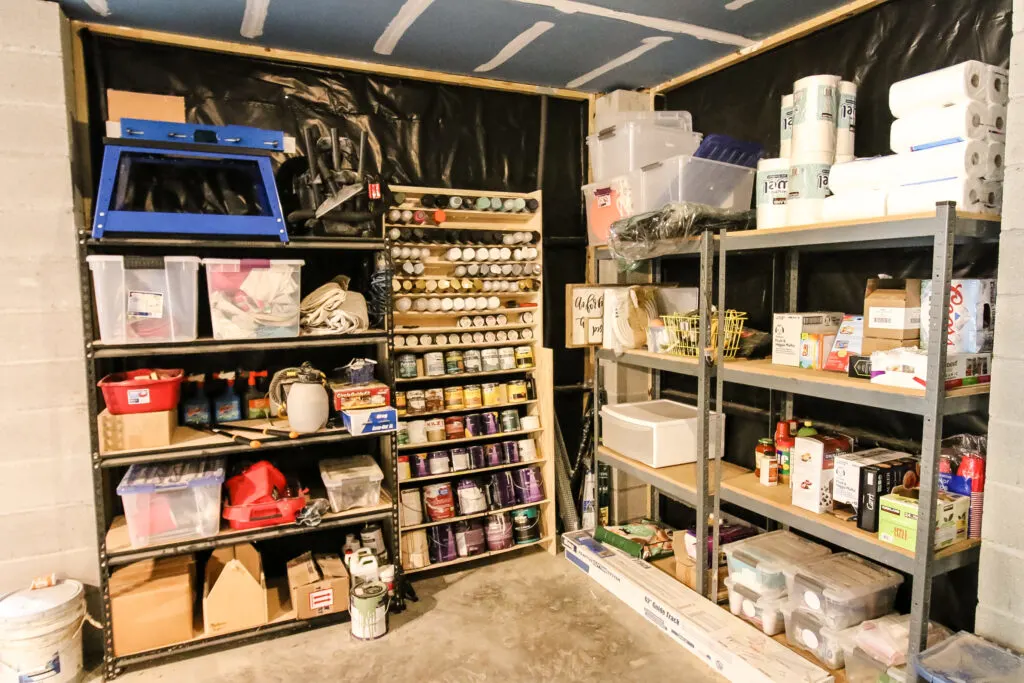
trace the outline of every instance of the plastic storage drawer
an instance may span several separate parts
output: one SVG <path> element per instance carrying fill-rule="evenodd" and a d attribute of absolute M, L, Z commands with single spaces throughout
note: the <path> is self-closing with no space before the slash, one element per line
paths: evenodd
<path fill-rule="evenodd" d="M 599 183 L 619 175 L 638 170 L 649 164 L 677 155 L 693 154 L 700 145 L 703 136 L 690 130 L 690 120 L 682 118 L 629 121 L 601 131 L 597 134 L 588 136 L 587 140 L 594 179 Z"/>
<path fill-rule="evenodd" d="M 644 211 L 645 205 L 642 190 L 642 174 L 638 172 L 622 175 L 603 182 L 584 185 L 582 189 L 587 218 L 588 243 L 592 245 L 605 244 L 609 242 L 611 225 L 615 222 Z"/>
<path fill-rule="evenodd" d="M 785 596 L 773 597 L 766 597 L 747 587 L 737 583 L 727 576 L 724 583 L 728 591 L 729 607 L 731 613 L 744 619 L 756 625 L 766 634 L 771 636 L 780 633 L 784 630 L 784 618 L 782 610 L 786 602 Z"/>
<path fill-rule="evenodd" d="M 132 547 L 137 547 L 207 537 L 216 535 L 220 529 L 221 488 L 225 478 L 224 462 L 220 459 L 205 459 L 181 462 L 146 465 L 136 464 L 131 466 L 117 487 L 117 492 L 122 500 Z"/>
<path fill-rule="evenodd" d="M 655 211 L 669 203 L 692 202 L 725 209 L 748 210 L 750 206 L 756 170 L 748 167 L 685 155 L 671 157 L 642 168 L 642 182 L 645 211 Z"/>
<path fill-rule="evenodd" d="M 91 255 L 86 258 L 92 275 L 101 342 L 111 344 L 192 341 L 197 338 L 197 278 L 199 258 L 183 256 L 149 257 L 105 255 Z"/>
<path fill-rule="evenodd" d="M 816 614 L 802 609 L 794 608 L 790 605 L 783 609 L 784 618 L 787 640 L 790 644 L 800 648 L 812 654 L 829 669 L 838 669 L 844 667 L 844 656 L 839 631 L 828 628 Z"/>
<path fill-rule="evenodd" d="M 603 445 L 624 456 L 656 468 L 694 462 L 700 449 L 697 438 L 698 411 L 693 407 L 667 400 L 641 402 L 602 406 L 601 438 Z M 724 419 L 721 414 L 712 412 L 710 423 L 710 443 L 717 443 L 717 436 Z"/>
<path fill-rule="evenodd" d="M 746 586 L 764 596 L 775 597 L 785 595 L 787 591 L 787 577 L 791 577 L 798 565 L 831 555 L 830 549 L 784 530 L 771 532 L 725 545 L 722 550 L 726 556 L 730 577 L 735 584 Z"/>
<path fill-rule="evenodd" d="M 789 588 L 792 605 L 815 613 L 830 629 L 844 629 L 884 615 L 891 611 L 898 587 L 903 583 L 903 577 L 895 572 L 850 553 L 841 553 L 797 567 Z"/>
<path fill-rule="evenodd" d="M 931 683 L 956 683 L 975 681 L 989 683 L 1017 683 L 1024 680 L 1024 657 L 999 647 L 971 633 L 961 632 L 914 657 L 913 664 L 918 676 Z"/>
<path fill-rule="evenodd" d="M 338 512 L 357 507 L 367 507 L 379 504 L 383 471 L 370 455 L 362 455 L 346 458 L 324 460 L 320 462 L 320 471 L 333 512 Z"/>
<path fill-rule="evenodd" d="M 299 335 L 300 276 L 303 260 L 234 259 L 202 259 L 206 269 L 213 337 L 217 339 L 240 339 L 294 337 Z"/>

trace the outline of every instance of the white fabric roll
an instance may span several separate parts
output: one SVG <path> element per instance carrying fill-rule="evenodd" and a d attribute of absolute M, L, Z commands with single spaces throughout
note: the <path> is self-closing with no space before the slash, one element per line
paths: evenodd
<path fill-rule="evenodd" d="M 857 191 L 876 189 L 884 189 L 900 184 L 899 179 L 900 172 L 899 161 L 896 155 L 890 155 L 871 158 L 860 159 L 846 163 L 838 163 L 832 166 L 829 176 L 829 188 L 834 194 L 841 195 Z"/>
<path fill-rule="evenodd" d="M 1007 115 L 1007 107 L 1004 105 L 990 104 L 987 109 L 985 122 L 988 132 L 988 138 L 1001 141 L 1005 138 Z"/>
<path fill-rule="evenodd" d="M 815 153 L 806 153 L 794 157 L 791 162 L 787 186 L 787 225 L 800 225 L 820 222 L 822 218 L 823 202 L 829 194 L 829 171 L 831 164 L 832 152 L 819 152 Z"/>
<path fill-rule="evenodd" d="M 829 75 L 816 75 L 803 78 L 794 83 L 794 105 L 792 145 L 790 159 L 811 152 L 829 152 L 835 155 L 839 76 Z"/>
<path fill-rule="evenodd" d="M 824 221 L 857 220 L 884 217 L 886 213 L 887 199 L 887 191 L 869 189 L 852 191 L 845 194 L 837 194 L 824 199 L 822 217 Z"/>
<path fill-rule="evenodd" d="M 916 112 L 912 115 L 894 120 L 890 132 L 890 148 L 897 153 L 915 151 L 933 146 L 974 139 L 983 139 L 988 133 L 987 121 L 989 116 L 988 108 L 984 103 L 972 101 L 939 109 L 930 109 Z"/>
<path fill-rule="evenodd" d="M 1003 179 L 1005 163 L 1005 144 L 998 142 L 987 142 L 989 161 L 992 169 L 991 174 L 982 176 L 986 180 L 996 180 L 1000 181 Z"/>
<path fill-rule="evenodd" d="M 949 106 L 973 100 L 984 100 L 988 79 L 987 67 L 982 62 L 971 60 L 949 67 L 893 83 L 889 92 L 889 103 L 892 114 L 899 119 L 921 110 Z"/>
<path fill-rule="evenodd" d="M 788 190 L 787 191 L 790 160 L 786 158 L 762 159 L 758 162 L 756 181 L 757 185 L 756 189 L 757 229 L 784 227 L 787 222 L 787 210 L 786 206 Z"/>
<path fill-rule="evenodd" d="M 889 191 L 887 202 L 887 215 L 898 215 L 935 212 L 937 202 L 955 201 L 959 210 L 971 212 L 981 212 L 983 208 L 982 199 L 982 181 L 974 179 L 956 178 L 948 180 L 896 187 Z"/>
<path fill-rule="evenodd" d="M 839 98 L 837 120 L 836 158 L 847 157 L 854 155 L 854 150 L 856 115 L 857 87 L 855 83 L 848 81 L 841 81 L 839 85 Z"/>
<path fill-rule="evenodd" d="M 781 99 L 780 124 L 780 158 L 787 158 L 791 157 L 794 98 L 793 94 L 786 94 Z"/>
<path fill-rule="evenodd" d="M 985 98 L 989 103 L 1001 105 L 1006 105 L 1008 101 L 1008 80 L 1009 74 L 1007 70 L 993 65 L 986 65 L 986 81 Z"/>

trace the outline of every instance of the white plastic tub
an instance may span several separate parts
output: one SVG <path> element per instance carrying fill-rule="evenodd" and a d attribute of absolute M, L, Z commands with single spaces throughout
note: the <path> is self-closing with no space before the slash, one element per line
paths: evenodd
<path fill-rule="evenodd" d="M 90 267 L 95 295 L 101 341 L 110 344 L 191 341 L 197 338 L 197 276 L 200 258 L 183 256 L 147 257 L 104 255 L 89 255 L 86 259 Z"/>
<path fill-rule="evenodd" d="M 837 669 L 845 666 L 844 653 L 838 631 L 827 627 L 817 615 L 806 610 L 795 608 L 790 604 L 783 608 L 787 640 L 790 644 L 800 648 L 812 654 L 829 669 Z"/>
<path fill-rule="evenodd" d="M 232 259 L 202 259 L 207 271 L 207 280 L 213 336 L 217 339 L 240 339 L 294 337 L 299 335 L 300 275 L 304 260 Z"/>
<path fill-rule="evenodd" d="M 698 411 L 693 407 L 667 400 L 640 402 L 602 406 L 601 438 L 603 445 L 623 455 L 656 468 L 695 462 L 699 448 L 697 433 Z M 724 416 L 713 411 L 710 422 L 710 443 L 717 443 L 717 435 L 724 422 Z"/>
<path fill-rule="evenodd" d="M 353 508 L 373 506 L 379 504 L 383 471 L 369 454 L 345 458 L 322 460 L 319 465 L 321 476 L 327 491 L 328 496 L 333 512 L 339 512 Z"/>
<path fill-rule="evenodd" d="M 721 551 L 726 555 L 730 578 L 735 584 L 746 586 L 761 595 L 775 597 L 785 595 L 787 591 L 787 575 L 791 576 L 798 564 L 822 558 L 832 553 L 829 549 L 785 530 L 780 530 L 756 536 L 725 545 Z"/>
<path fill-rule="evenodd" d="M 693 202 L 724 209 L 746 210 L 750 208 L 756 169 L 685 155 L 678 155 L 644 166 L 642 170 L 642 180 L 644 203 L 642 211 L 654 211 L 669 203 Z"/>
<path fill-rule="evenodd" d="M 218 458 L 146 465 L 138 464 L 131 466 L 117 487 L 117 492 L 122 500 L 132 547 L 137 547 L 207 537 L 217 534 L 220 528 L 221 493 L 225 475 L 224 462 Z"/>
<path fill-rule="evenodd" d="M 34 590 L 25 589 L 14 592 L 0 598 L 0 683 L 33 683 L 37 681 L 49 683 L 75 683 L 82 678 L 82 628 L 86 613 L 83 586 L 77 581 L 65 580 L 52 587 Z"/>
<path fill-rule="evenodd" d="M 789 591 L 792 605 L 814 614 L 829 628 L 837 630 L 857 625 L 866 620 L 883 616 L 891 611 L 897 590 L 903 582 L 903 576 L 851 553 L 840 553 L 797 567 L 789 584 Z"/>
<path fill-rule="evenodd" d="M 734 615 L 741 617 L 757 626 L 766 634 L 770 636 L 780 633 L 784 630 L 784 619 L 782 610 L 786 602 L 785 596 L 775 597 L 766 597 L 747 587 L 734 581 L 731 577 L 727 577 L 724 582 L 728 592 L 730 612 Z"/>
<path fill-rule="evenodd" d="M 702 135 L 691 130 L 689 117 L 668 117 L 627 121 L 586 137 L 594 179 L 599 182 L 640 169 L 647 165 L 677 155 L 694 153 L 701 143 Z"/>
<path fill-rule="evenodd" d="M 583 185 L 582 190 L 587 217 L 588 242 L 592 245 L 606 244 L 609 240 L 611 226 L 614 222 L 631 216 L 644 210 L 641 173 L 639 171 L 615 177 L 607 181 Z"/>

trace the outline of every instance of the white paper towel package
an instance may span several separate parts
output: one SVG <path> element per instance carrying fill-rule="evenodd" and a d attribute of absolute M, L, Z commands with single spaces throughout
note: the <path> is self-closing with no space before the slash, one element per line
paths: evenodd
<path fill-rule="evenodd" d="M 852 160 L 854 153 L 854 147 L 856 116 L 857 88 L 855 83 L 848 81 L 840 81 L 839 90 L 836 142 L 836 162 Z"/>
<path fill-rule="evenodd" d="M 887 191 L 883 189 L 865 189 L 863 190 L 856 190 L 843 194 L 836 194 L 825 199 L 823 203 L 822 218 L 826 222 L 877 218 L 884 217 L 887 212 Z"/>
<path fill-rule="evenodd" d="M 988 105 L 979 101 L 970 101 L 939 109 L 929 109 L 916 112 L 906 117 L 895 120 L 890 128 L 890 148 L 897 153 L 914 151 L 933 146 L 974 139 L 984 139 L 988 134 L 987 122 L 989 118 Z"/>
<path fill-rule="evenodd" d="M 976 179 L 957 178 L 953 179 L 898 187 L 889 191 L 887 202 L 887 215 L 898 215 L 934 212 L 936 203 L 950 201 L 956 202 L 958 209 L 970 212 L 991 214 L 998 212 L 996 207 L 988 205 L 982 201 L 986 194 L 983 187 L 983 181 Z"/>
<path fill-rule="evenodd" d="M 836 194 L 843 194 L 860 190 L 885 189 L 900 184 L 900 162 L 897 155 L 885 156 L 861 159 L 850 162 L 838 163 L 831 168 L 829 179 L 829 189 Z"/>
<path fill-rule="evenodd" d="M 893 83 L 889 92 L 889 106 L 894 117 L 900 119 L 920 110 L 945 107 L 973 100 L 984 100 L 990 77 L 988 66 L 978 61 L 971 60 L 949 67 Z"/>
<path fill-rule="evenodd" d="M 787 225 L 800 225 L 818 222 L 822 219 L 823 202 L 829 194 L 829 173 L 832 156 L 831 152 L 803 153 L 791 159 L 787 190 Z"/>
<path fill-rule="evenodd" d="M 819 152 L 829 152 L 834 156 L 836 144 L 836 130 L 837 120 L 839 76 L 829 75 L 815 75 L 802 78 L 794 83 L 794 101 L 792 147 L 790 158 L 795 158 L 804 153 Z"/>
<path fill-rule="evenodd" d="M 781 97 L 780 120 L 780 157 L 787 158 L 791 157 L 792 143 L 792 135 L 794 104 L 794 97 L 791 93 Z"/>
<path fill-rule="evenodd" d="M 787 211 L 788 179 L 790 167 L 790 160 L 786 158 L 777 158 L 773 159 L 761 159 L 758 163 L 756 181 L 756 195 L 757 229 L 784 227 L 787 223 Z"/>
<path fill-rule="evenodd" d="M 1008 101 L 1009 97 L 1008 88 L 1008 78 L 1009 74 L 1007 70 L 993 65 L 986 65 L 986 86 L 985 97 L 988 102 L 995 104 L 1005 105 Z"/>

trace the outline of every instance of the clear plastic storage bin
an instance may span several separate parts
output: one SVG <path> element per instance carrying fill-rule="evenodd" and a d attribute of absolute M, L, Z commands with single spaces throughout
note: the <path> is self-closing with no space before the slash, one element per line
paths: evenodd
<path fill-rule="evenodd" d="M 756 625 L 767 635 L 775 635 L 784 631 L 784 620 L 782 609 L 785 605 L 787 599 L 783 596 L 775 597 L 766 597 L 743 585 L 736 583 L 732 578 L 727 577 L 724 582 L 728 591 L 729 607 L 732 614 L 740 617 Z"/>
<path fill-rule="evenodd" d="M 691 130 L 689 118 L 672 117 L 629 121 L 601 131 L 587 137 L 587 141 L 594 179 L 599 182 L 640 169 L 649 164 L 677 155 L 694 153 L 701 143 L 702 135 Z"/>
<path fill-rule="evenodd" d="M 903 583 L 903 577 L 895 572 L 850 553 L 839 553 L 797 568 L 788 589 L 793 606 L 813 612 L 831 629 L 844 629 L 884 615 L 891 611 L 898 587 Z"/>
<path fill-rule="evenodd" d="M 328 497 L 333 511 L 339 512 L 353 508 L 373 506 L 379 504 L 383 471 L 370 455 L 362 455 L 345 458 L 322 460 L 319 465 L 321 476 L 327 490 Z"/>
<path fill-rule="evenodd" d="M 890 614 L 880 618 L 866 621 L 839 633 L 840 646 L 843 650 L 848 683 L 876 683 L 880 680 L 885 681 L 885 675 L 894 668 L 902 669 L 906 662 L 906 655 L 909 645 L 909 615 Z M 928 646 L 932 647 L 951 636 L 950 631 L 937 623 L 929 622 Z"/>
<path fill-rule="evenodd" d="M 606 244 L 610 237 L 610 227 L 614 222 L 642 212 L 645 206 L 643 199 L 641 173 L 638 171 L 613 178 L 604 182 L 584 185 L 582 189 L 587 218 L 588 242 L 592 245 Z"/>
<path fill-rule="evenodd" d="M 202 259 L 206 269 L 213 337 L 217 339 L 240 339 L 294 337 L 299 335 L 300 276 L 303 260 L 234 259 Z"/>
<path fill-rule="evenodd" d="M 682 154 L 645 166 L 642 170 L 642 185 L 645 211 L 654 211 L 669 203 L 690 202 L 701 203 L 715 208 L 746 210 L 750 208 L 756 169 Z"/>
<path fill-rule="evenodd" d="M 201 538 L 216 535 L 220 529 L 221 488 L 225 478 L 224 462 L 220 459 L 204 459 L 172 463 L 132 465 L 117 487 L 117 492 L 122 500 L 132 548 L 169 542 Z"/>
<path fill-rule="evenodd" d="M 785 595 L 787 591 L 787 577 L 791 577 L 799 564 L 822 558 L 832 553 L 828 548 L 784 530 L 779 530 L 724 545 L 722 550 L 726 556 L 730 578 L 735 584 L 745 586 L 764 596 L 775 597 Z"/>
<path fill-rule="evenodd" d="M 916 656 L 913 663 L 918 676 L 931 683 L 958 683 L 974 681 L 988 683 L 1019 683 L 1024 680 L 1024 657 L 999 647 L 974 634 L 961 632 Z"/>
<path fill-rule="evenodd" d="M 698 411 L 694 407 L 668 400 L 657 400 L 602 406 L 601 439 L 603 445 L 625 456 L 656 468 L 694 462 L 700 449 L 697 440 Z M 710 422 L 710 443 L 717 443 L 717 435 L 724 421 L 724 416 L 712 411 Z"/>
<path fill-rule="evenodd" d="M 792 645 L 800 648 L 812 654 L 829 669 L 838 669 L 844 666 L 844 655 L 838 630 L 832 629 L 825 625 L 820 616 L 806 610 L 787 605 L 783 610 L 787 641 Z"/>
<path fill-rule="evenodd" d="M 86 257 L 91 271 L 95 294 L 101 342 L 109 344 L 146 343 L 195 340 L 197 336 L 197 275 L 200 258 L 183 256 L 149 257 L 105 255 L 91 255 Z"/>

